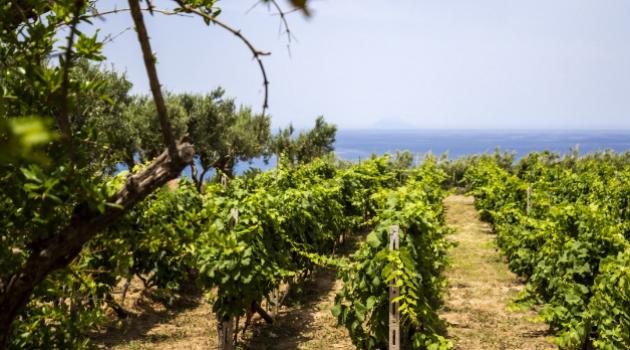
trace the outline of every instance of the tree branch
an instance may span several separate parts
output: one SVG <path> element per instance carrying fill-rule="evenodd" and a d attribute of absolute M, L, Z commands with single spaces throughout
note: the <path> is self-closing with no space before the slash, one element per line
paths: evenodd
<path fill-rule="evenodd" d="M 97 18 L 112 14 L 117 14 L 123 12 L 127 12 L 131 11 L 131 8 L 116 8 L 107 11 L 99 12 L 94 12 L 94 14 L 87 17 L 95 17 Z M 148 8 L 141 8 L 141 11 L 148 11 L 158 13 L 169 16 L 173 15 L 182 16 L 187 16 L 181 13 L 173 11 L 163 9 L 155 8 L 150 9 Z"/>
<path fill-rule="evenodd" d="M 81 9 L 83 6 L 83 0 L 75 0 L 75 10 L 72 21 L 70 25 L 70 32 L 67 38 L 67 43 L 64 60 L 60 60 L 60 65 L 63 71 L 62 75 L 61 94 L 60 111 L 57 119 L 60 128 L 62 140 L 70 154 L 71 158 L 74 158 L 74 148 L 72 144 L 72 132 L 69 117 L 69 75 L 72 64 L 72 48 L 74 44 L 74 40 L 76 33 L 76 28 L 79 21 Z"/>
<path fill-rule="evenodd" d="M 242 35 L 240 30 L 236 29 L 217 19 L 216 17 L 206 13 L 196 8 L 191 7 L 180 0 L 174 0 L 181 8 L 184 12 L 193 13 L 203 18 L 207 22 L 213 23 L 235 35 L 237 37 L 246 45 L 253 55 L 259 66 L 263 79 L 264 93 L 264 97 L 262 114 L 264 115 L 268 107 L 268 87 L 269 83 L 265 67 L 260 57 L 270 55 L 270 53 L 258 50 L 253 45 L 247 38 Z"/>
<path fill-rule="evenodd" d="M 199 191 L 200 186 L 199 184 L 197 168 L 195 162 L 194 158 L 193 160 L 190 164 L 191 170 L 191 177 L 198 191 Z"/>
<path fill-rule="evenodd" d="M 286 17 L 287 12 L 284 12 L 283 10 L 277 2 L 276 0 L 269 0 L 270 3 L 275 7 L 278 12 L 277 13 L 281 18 L 281 20 L 285 29 L 285 32 L 287 36 L 287 47 L 289 50 L 289 56 L 290 54 L 290 45 L 293 37 Z"/>
<path fill-rule="evenodd" d="M 201 167 L 203 168 L 199 178 L 199 184 L 198 191 L 201 193 L 203 193 L 203 188 L 204 180 L 205 176 L 210 169 L 211 168 L 205 168 Z"/>
<path fill-rule="evenodd" d="M 257 313 L 269 324 L 273 324 L 273 319 L 258 303 L 254 301 L 251 305 L 252 311 L 256 312 Z"/>
<path fill-rule="evenodd" d="M 171 125 L 167 114 L 167 110 L 161 90 L 161 86 L 158 77 L 155 65 L 155 57 L 152 52 L 148 35 L 144 22 L 143 17 L 138 0 L 128 0 L 133 20 L 135 25 L 143 55 L 145 65 L 158 115 L 159 120 L 164 141 L 172 158 L 178 157 L 176 143 L 172 131 Z"/>
<path fill-rule="evenodd" d="M 5 345 L 10 331 L 11 323 L 27 302 L 34 288 L 40 283 L 53 271 L 66 266 L 79 254 L 84 244 L 121 217 L 137 203 L 170 180 L 177 177 L 185 166 L 190 163 L 194 154 L 194 148 L 190 143 L 179 141 L 176 147 L 177 157 L 171 157 L 169 151 L 165 151 L 151 164 L 135 175 L 129 176 L 124 186 L 107 201 L 116 205 L 108 205 L 103 213 L 91 208 L 86 204 L 78 204 L 67 225 L 51 238 L 43 242 L 38 249 L 32 252 L 25 263 L 10 277 L 4 290 L 0 297 L 0 350 Z"/>

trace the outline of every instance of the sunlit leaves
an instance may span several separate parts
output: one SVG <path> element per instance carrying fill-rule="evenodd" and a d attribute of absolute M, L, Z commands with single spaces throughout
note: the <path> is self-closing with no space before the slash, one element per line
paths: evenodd
<path fill-rule="evenodd" d="M 44 146 L 55 140 L 58 136 L 56 132 L 51 129 L 51 120 L 37 117 L 25 117 L 21 118 L 13 118 L 0 120 L 0 163 L 10 163 L 18 161 L 31 161 L 43 164 L 48 163 L 49 159 L 44 152 Z"/>
<path fill-rule="evenodd" d="M 561 158 L 555 154 L 545 152 L 531 154 L 521 160 L 513 167 L 501 166 L 496 160 L 486 159 L 472 165 L 465 177 L 471 185 L 476 204 L 486 218 L 493 222 L 499 245 L 508 258 L 511 269 L 528 279 L 528 298 L 542 303 L 541 316 L 558 331 L 557 343 L 563 348 L 574 349 L 592 346 L 597 349 L 625 349 L 630 347 L 630 340 L 626 335 L 630 326 L 630 317 L 623 311 L 628 309 L 627 260 L 630 249 L 627 239 L 628 218 L 627 213 L 629 191 L 627 155 L 616 155 L 608 152 L 590 155 L 580 158 L 573 154 Z"/>
<path fill-rule="evenodd" d="M 451 344 L 439 334 L 443 326 L 436 313 L 441 301 L 442 278 L 440 274 L 446 263 L 445 253 L 448 246 L 444 236 L 448 231 L 441 217 L 443 193 L 440 186 L 444 176 L 431 159 L 427 159 L 421 167 L 411 172 L 409 181 L 403 186 L 395 189 L 385 188 L 371 198 L 377 203 L 377 215 L 373 221 L 377 224 L 356 253 L 351 256 L 349 264 L 340 271 L 345 285 L 337 296 L 333 314 L 337 317 L 338 323 L 346 326 L 355 345 L 362 349 L 386 348 L 388 337 L 388 286 L 393 283 L 400 288 L 400 296 L 395 299 L 402 316 L 402 334 L 411 347 L 421 349 L 426 348 L 447 349 Z M 401 227 L 400 250 L 389 251 L 389 227 L 394 224 Z"/>

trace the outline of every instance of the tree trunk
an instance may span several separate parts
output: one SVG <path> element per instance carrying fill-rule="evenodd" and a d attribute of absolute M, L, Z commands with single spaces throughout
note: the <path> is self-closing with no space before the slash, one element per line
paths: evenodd
<path fill-rule="evenodd" d="M 34 288 L 52 272 L 68 265 L 80 252 L 84 244 L 92 238 L 100 231 L 106 228 L 121 217 L 138 202 L 168 181 L 177 177 L 185 166 L 190 163 L 195 150 L 191 144 L 184 142 L 178 142 L 177 149 L 178 155 L 177 159 L 172 159 L 167 151 L 163 152 L 155 161 L 137 174 L 128 177 L 126 184 L 114 195 L 107 201 L 120 207 L 107 206 L 103 213 L 90 209 L 86 204 L 80 204 L 75 207 L 75 211 L 68 224 L 60 230 L 58 234 L 43 242 L 32 253 L 24 264 L 9 278 L 6 287 L 0 297 L 0 349 L 6 348 L 11 328 L 11 324 L 26 304 Z"/>
<path fill-rule="evenodd" d="M 201 173 L 199 179 L 198 191 L 203 194 L 203 189 L 204 179 L 207 173 L 210 169 L 211 168 L 203 168 Z"/>
<path fill-rule="evenodd" d="M 230 178 L 234 177 L 233 176 L 234 160 L 232 156 L 228 155 L 224 155 L 219 158 L 213 165 L 213 167 L 221 172 Z"/>
<path fill-rule="evenodd" d="M 200 186 L 200 182 L 198 178 L 197 179 L 198 174 L 194 159 L 193 160 L 190 164 L 191 170 L 191 177 L 198 191 L 199 191 Z"/>
<path fill-rule="evenodd" d="M 273 319 L 258 303 L 254 301 L 253 303 L 252 301 L 252 311 L 253 311 L 257 313 L 269 324 L 273 324 Z"/>
<path fill-rule="evenodd" d="M 129 157 L 125 157 L 124 162 L 125 163 L 127 167 L 129 172 L 131 172 L 136 164 L 134 158 L 133 160 L 133 156 Z"/>

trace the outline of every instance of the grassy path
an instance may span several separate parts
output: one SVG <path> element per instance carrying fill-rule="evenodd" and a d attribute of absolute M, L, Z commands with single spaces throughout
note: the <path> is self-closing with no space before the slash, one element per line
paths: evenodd
<path fill-rule="evenodd" d="M 481 222 L 473 205 L 472 197 L 453 195 L 444 200 L 447 210 L 447 222 L 457 230 L 449 238 L 457 244 L 450 252 L 451 266 L 446 272 L 449 286 L 444 309 L 440 316 L 448 322 L 448 333 L 455 345 L 455 349 L 467 350 L 500 349 L 528 350 L 535 349 L 557 349 L 548 339 L 546 324 L 531 321 L 537 316 L 534 311 L 508 311 L 511 300 L 523 289 L 523 285 L 514 274 L 510 272 L 502 257 L 495 247 L 495 241 L 488 224 Z"/>

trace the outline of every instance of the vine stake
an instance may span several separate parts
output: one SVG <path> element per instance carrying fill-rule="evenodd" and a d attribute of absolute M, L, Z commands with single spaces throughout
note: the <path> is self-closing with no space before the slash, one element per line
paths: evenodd
<path fill-rule="evenodd" d="M 398 302 L 393 301 L 400 296 L 400 288 L 396 286 L 397 278 L 394 278 L 391 282 L 389 288 L 389 304 L 390 308 L 389 317 L 389 343 L 388 350 L 400 350 L 400 314 L 398 306 Z M 391 251 L 399 249 L 399 225 L 392 225 L 390 228 L 390 235 L 389 250 Z"/>

